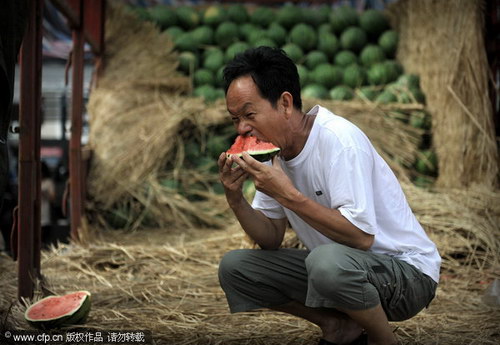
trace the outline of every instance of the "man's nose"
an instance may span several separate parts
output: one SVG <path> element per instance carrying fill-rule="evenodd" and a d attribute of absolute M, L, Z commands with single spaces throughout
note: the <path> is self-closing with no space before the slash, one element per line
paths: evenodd
<path fill-rule="evenodd" d="M 252 129 L 252 128 L 246 121 L 242 120 L 241 119 L 237 126 L 237 131 L 239 135 L 245 135 L 249 133 Z"/>

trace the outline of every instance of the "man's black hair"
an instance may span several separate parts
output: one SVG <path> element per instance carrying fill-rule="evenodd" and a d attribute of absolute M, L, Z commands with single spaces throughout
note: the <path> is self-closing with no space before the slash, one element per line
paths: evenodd
<path fill-rule="evenodd" d="M 257 48 L 252 48 L 236 55 L 232 61 L 228 62 L 223 72 L 225 94 L 232 81 L 242 76 L 250 75 L 255 83 L 262 97 L 267 100 L 275 107 L 279 98 L 283 92 L 288 91 L 293 97 L 293 103 L 294 107 L 300 110 L 302 109 L 301 92 L 298 72 L 296 66 L 282 49 L 262 46 Z"/>

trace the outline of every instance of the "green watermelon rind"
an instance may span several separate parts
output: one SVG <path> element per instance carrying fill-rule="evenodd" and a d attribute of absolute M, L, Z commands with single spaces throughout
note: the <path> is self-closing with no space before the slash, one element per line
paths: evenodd
<path fill-rule="evenodd" d="M 59 316 L 55 318 L 41 319 L 33 319 L 28 316 L 29 312 L 33 306 L 37 305 L 43 301 L 54 298 L 63 297 L 61 296 L 51 295 L 40 300 L 33 304 L 26 310 L 24 315 L 29 324 L 37 329 L 41 329 L 45 330 L 49 329 L 58 328 L 69 325 L 81 324 L 85 322 L 87 318 L 90 311 L 91 303 L 91 293 L 85 290 L 81 290 L 66 294 L 67 295 L 78 293 L 85 293 L 86 297 L 74 311 L 64 315 Z"/>
<path fill-rule="evenodd" d="M 278 154 L 280 150 L 279 148 L 273 148 L 273 149 L 254 151 L 244 151 L 246 152 L 253 158 L 259 161 L 259 162 L 263 162 L 271 160 L 274 156 Z M 234 155 L 239 157 L 243 157 L 242 156 L 243 153 L 237 153 L 233 154 L 227 154 L 228 158 Z"/>
<path fill-rule="evenodd" d="M 70 325 L 81 324 L 85 323 L 88 317 L 90 310 L 91 304 L 91 300 L 90 295 L 87 295 L 87 296 L 81 305 L 81 307 L 67 320 L 60 325 Z"/>

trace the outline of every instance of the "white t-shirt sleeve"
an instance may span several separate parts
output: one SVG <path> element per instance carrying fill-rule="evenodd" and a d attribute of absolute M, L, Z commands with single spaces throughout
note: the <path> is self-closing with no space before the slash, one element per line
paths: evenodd
<path fill-rule="evenodd" d="M 332 164 L 329 176 L 329 180 L 331 184 L 330 193 L 330 199 L 333 203 L 332 207 L 338 209 L 344 217 L 357 227 L 363 231 L 370 234 L 375 235 L 378 231 L 377 223 L 375 213 L 372 180 L 373 160 L 371 155 L 358 148 L 345 148 L 338 156 Z"/>
<path fill-rule="evenodd" d="M 284 211 L 282 206 L 273 198 L 257 190 L 252 203 L 252 207 L 257 210 L 261 211 L 266 217 L 273 219 L 282 219 L 287 217 Z"/>

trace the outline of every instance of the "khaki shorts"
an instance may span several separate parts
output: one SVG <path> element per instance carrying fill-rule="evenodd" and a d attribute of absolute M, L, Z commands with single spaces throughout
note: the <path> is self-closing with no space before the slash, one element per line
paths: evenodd
<path fill-rule="evenodd" d="M 410 318 L 429 305 L 435 295 L 437 284 L 430 278 L 411 265 L 386 255 L 376 254 L 334 243 L 320 246 L 311 251 L 290 248 L 277 250 L 243 249 L 229 252 L 222 258 L 219 268 L 219 280 L 226 295 L 231 312 L 240 312 L 282 305 L 294 300 L 310 307 L 320 307 L 347 310 L 360 310 L 372 308 L 381 304 L 390 321 L 402 321 Z"/>

